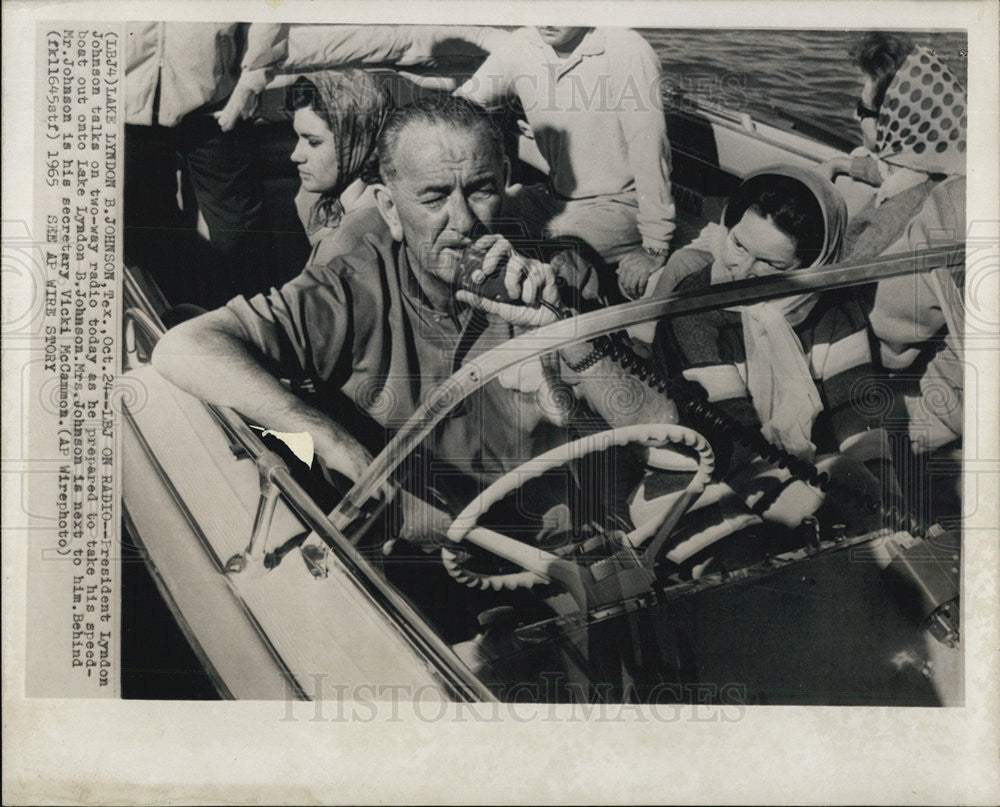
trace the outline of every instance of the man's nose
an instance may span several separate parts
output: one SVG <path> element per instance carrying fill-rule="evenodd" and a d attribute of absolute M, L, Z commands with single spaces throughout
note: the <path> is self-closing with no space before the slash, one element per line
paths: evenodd
<path fill-rule="evenodd" d="M 304 162 L 304 158 L 301 152 L 301 145 L 299 142 L 296 146 L 290 156 L 290 159 L 293 163 L 300 164 Z"/>
<path fill-rule="evenodd" d="M 464 236 L 471 235 L 478 221 L 476 216 L 468 204 L 464 196 L 459 194 L 455 194 L 450 197 L 448 207 L 448 228 Z"/>

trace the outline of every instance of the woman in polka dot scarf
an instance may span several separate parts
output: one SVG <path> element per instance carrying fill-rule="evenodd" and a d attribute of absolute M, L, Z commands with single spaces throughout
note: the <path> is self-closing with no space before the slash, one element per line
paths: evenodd
<path fill-rule="evenodd" d="M 874 154 L 887 163 L 931 174 L 965 174 L 967 111 L 965 90 L 942 63 L 926 48 L 917 44 L 893 76 L 878 112 Z"/>
<path fill-rule="evenodd" d="M 966 175 L 967 108 L 965 91 L 946 65 L 924 46 L 916 45 L 906 36 L 873 31 L 864 35 L 851 51 L 865 78 L 856 110 L 864 145 L 845 157 L 835 158 L 817 168 L 832 180 L 842 172 L 877 189 L 867 205 L 853 214 L 845 238 L 843 259 L 861 259 L 885 254 L 903 235 L 911 220 L 917 215 L 934 190 L 943 180 Z"/>
<path fill-rule="evenodd" d="M 931 51 L 904 38 L 875 32 L 866 36 L 854 53 L 867 77 L 857 112 L 865 143 L 864 153 L 856 152 L 849 173 L 879 188 L 872 201 L 853 216 L 845 240 L 845 257 L 854 259 L 917 251 L 949 239 L 961 240 L 965 230 L 965 187 L 967 136 L 967 103 L 965 90 L 949 70 Z M 880 345 L 879 361 L 905 404 L 913 453 L 923 454 L 960 445 L 962 433 L 964 372 L 962 275 L 941 268 L 879 282 L 870 306 L 870 326 Z M 866 159 L 876 168 L 866 177 L 860 172 Z M 908 368 L 923 367 L 917 378 Z"/>

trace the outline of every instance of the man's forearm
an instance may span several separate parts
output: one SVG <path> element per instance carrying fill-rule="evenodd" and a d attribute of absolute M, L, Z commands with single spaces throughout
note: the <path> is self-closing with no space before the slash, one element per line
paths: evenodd
<path fill-rule="evenodd" d="M 670 147 L 660 121 L 660 126 L 650 126 L 629 142 L 629 162 L 635 174 L 635 182 L 639 205 L 637 223 L 644 246 L 657 249 L 667 249 L 671 243 L 676 226 L 676 212 L 670 178 Z"/>
<path fill-rule="evenodd" d="M 628 163 L 634 177 L 639 206 L 637 225 L 641 235 L 643 246 L 658 249 L 668 249 L 674 235 L 676 214 L 671 187 L 671 150 L 667 134 L 661 98 L 657 95 L 648 99 L 651 103 L 624 103 L 620 105 L 619 118 L 625 138 Z M 632 76 L 638 87 L 662 87 L 659 59 L 646 44 L 629 54 L 624 66 L 625 74 Z"/>
<path fill-rule="evenodd" d="M 287 54 L 280 66 L 283 73 L 306 72 L 318 69 L 334 69 L 350 65 L 411 67 L 428 66 L 446 66 L 453 63 L 464 63 L 485 51 L 489 52 L 502 46 L 510 34 L 502 30 L 468 26 L 434 26 L 414 25 L 392 26 L 308 24 L 295 24 L 290 27 L 287 40 Z"/>
<path fill-rule="evenodd" d="M 230 407 L 267 428 L 283 432 L 308 432 L 313 438 L 316 452 L 327 465 L 354 480 L 367 465 L 371 457 L 357 440 L 325 414 L 301 400 L 264 367 L 249 345 L 236 334 L 231 314 L 223 308 L 179 325 L 167 333 L 156 347 L 152 359 L 154 367 L 167 379 L 199 398 L 214 405 Z"/>

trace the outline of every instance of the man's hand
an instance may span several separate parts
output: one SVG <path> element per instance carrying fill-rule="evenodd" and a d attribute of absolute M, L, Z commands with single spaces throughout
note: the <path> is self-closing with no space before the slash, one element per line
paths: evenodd
<path fill-rule="evenodd" d="M 619 286 L 623 294 L 630 299 L 638 299 L 644 294 L 650 275 L 666 264 L 666 256 L 653 256 L 640 247 L 626 255 L 621 261 L 617 270 Z"/>
<path fill-rule="evenodd" d="M 309 431 L 313 439 L 315 456 L 328 468 L 346 476 L 352 483 L 356 482 L 372 462 L 373 456 L 353 436 L 337 423 L 321 415 L 327 422 L 323 424 L 317 424 Z"/>
<path fill-rule="evenodd" d="M 455 294 L 458 300 L 500 317 L 514 326 L 527 329 L 540 327 L 558 320 L 558 314 L 538 302 L 543 301 L 553 306 L 558 306 L 559 298 L 557 280 L 551 265 L 525 257 L 516 252 L 508 240 L 502 236 L 491 233 L 475 242 L 478 248 L 488 248 L 481 267 L 472 273 L 471 280 L 475 283 L 481 283 L 496 272 L 502 260 L 507 258 L 504 274 L 504 284 L 510 297 L 519 299 L 523 305 L 504 303 L 484 298 L 466 290 L 460 290 Z"/>
<path fill-rule="evenodd" d="M 399 535 L 387 541 L 383 546 L 383 552 L 387 555 L 391 552 L 396 540 L 401 539 L 421 548 L 424 552 L 431 553 L 448 543 L 447 531 L 453 520 L 449 514 L 404 490 L 398 490 L 398 505 L 403 519 Z"/>
<path fill-rule="evenodd" d="M 227 132 L 232 130 L 241 119 L 249 119 L 253 117 L 257 110 L 259 98 L 259 92 L 252 87 L 244 84 L 238 83 L 229 98 L 222 110 L 213 113 L 222 131 Z"/>

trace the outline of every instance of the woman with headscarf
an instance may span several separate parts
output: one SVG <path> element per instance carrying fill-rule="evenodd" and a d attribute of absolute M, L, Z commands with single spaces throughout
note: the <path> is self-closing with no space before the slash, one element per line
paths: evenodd
<path fill-rule="evenodd" d="M 652 348 L 664 368 L 702 386 L 710 400 L 738 422 L 760 429 L 776 444 L 808 460 L 814 457 L 813 428 L 823 408 L 823 399 L 839 405 L 856 375 L 866 375 L 871 363 L 863 313 L 855 301 L 841 294 L 823 295 L 808 292 L 753 305 L 666 318 L 657 324 Z M 732 195 L 718 224 L 709 224 L 693 243 L 673 254 L 658 285 L 658 293 L 696 293 L 713 284 L 825 265 L 838 260 L 847 216 L 845 202 L 833 185 L 812 171 L 794 166 L 777 166 L 750 174 Z M 586 347 L 577 345 L 560 351 L 570 368 L 580 364 L 595 368 L 594 379 L 614 374 L 610 360 L 586 356 Z M 829 414 L 843 442 L 864 430 L 868 424 L 851 422 L 851 410 Z M 625 425 L 617 412 L 601 412 L 612 424 Z M 588 392 L 589 378 L 581 373 L 579 381 Z M 636 414 L 631 422 L 643 422 L 644 412 Z M 821 397 L 817 385 L 831 388 Z"/>
<path fill-rule="evenodd" d="M 963 240 L 965 229 L 967 106 L 965 90 L 934 53 L 901 35 L 866 33 L 853 52 L 866 79 L 857 111 L 865 143 L 847 170 L 854 176 L 879 187 L 872 200 L 852 220 L 846 236 L 845 258 L 856 259 L 909 252 Z M 936 269 L 880 282 L 871 304 L 871 326 L 880 343 L 877 360 L 890 375 L 906 371 L 908 388 L 902 390 L 914 452 L 922 453 L 955 443 L 961 438 L 963 414 L 962 332 L 964 317 L 962 274 Z"/>
<path fill-rule="evenodd" d="M 703 571 L 708 558 L 741 551 L 740 531 L 762 521 L 793 528 L 826 503 L 822 493 L 758 456 L 732 438 L 733 430 L 759 431 L 774 444 L 870 495 L 880 495 L 880 481 L 871 471 L 882 472 L 888 448 L 883 432 L 856 402 L 867 391 L 872 368 L 866 318 L 860 305 L 846 292 L 796 294 L 756 304 L 665 318 L 658 323 L 652 350 L 671 377 L 687 381 L 675 387 L 675 394 L 707 399 L 733 426 L 713 433 L 703 422 L 686 423 L 704 433 L 718 454 L 717 479 L 678 527 L 668 558 Z M 831 183 L 811 170 L 782 165 L 751 174 L 730 198 L 719 224 L 708 225 L 695 242 L 673 255 L 661 284 L 672 284 L 673 294 L 696 293 L 716 284 L 822 266 L 838 260 L 847 219 L 845 202 Z M 662 420 L 685 423 L 685 407 L 676 410 L 666 396 L 648 390 L 609 360 L 586 357 L 582 346 L 560 350 L 569 371 L 565 377 L 615 426 Z M 690 470 L 667 454 L 651 448 L 646 475 L 629 502 L 632 520 L 639 524 L 665 508 L 690 477 Z M 600 405 L 601 389 L 610 384 L 629 389 L 628 400 L 637 402 L 627 414 Z M 836 520 L 851 524 L 857 532 L 873 528 L 873 518 L 835 500 Z M 733 446 L 727 462 L 725 446 Z M 725 548 L 718 542 L 730 535 Z"/>
<path fill-rule="evenodd" d="M 657 328 L 654 351 L 672 376 L 681 376 L 739 429 L 760 430 L 769 442 L 808 462 L 820 455 L 836 453 L 880 471 L 887 452 L 884 433 L 857 402 L 860 393 L 868 391 L 873 368 L 866 319 L 861 305 L 846 292 L 819 293 L 811 292 L 754 304 L 663 319 Z M 747 178 L 730 199 L 719 225 L 710 227 L 681 255 L 687 274 L 674 288 L 677 294 L 696 292 L 714 284 L 822 266 L 838 261 L 846 222 L 846 205 L 832 184 L 810 170 L 789 166 L 761 170 Z M 764 489 L 759 477 L 775 469 L 737 441 L 724 480 L 749 503 Z M 788 514 L 768 513 L 768 518 L 793 525 L 808 511 L 793 506 Z M 714 445 L 729 442 L 723 435 L 705 434 Z M 787 475 L 773 482 L 789 484 Z"/>
<path fill-rule="evenodd" d="M 864 144 L 849 157 L 833 158 L 818 169 L 832 179 L 842 172 L 878 188 L 869 203 L 852 218 L 845 237 L 844 259 L 860 259 L 883 254 L 896 243 L 939 185 L 965 175 L 967 140 L 967 106 L 965 90 L 951 72 L 932 52 L 901 35 L 872 32 L 864 36 L 851 51 L 865 79 L 856 111 Z M 964 194 L 952 194 L 934 201 L 964 205 Z"/>
<path fill-rule="evenodd" d="M 343 217 L 354 210 L 375 204 L 368 186 L 377 176 L 375 147 L 378 134 L 390 108 L 389 96 L 367 72 L 357 69 L 315 71 L 299 78 L 292 88 L 293 125 L 299 139 L 290 159 L 297 165 L 302 184 L 295 203 L 313 249 L 308 263 L 320 263 L 335 250 L 332 240 Z"/>

